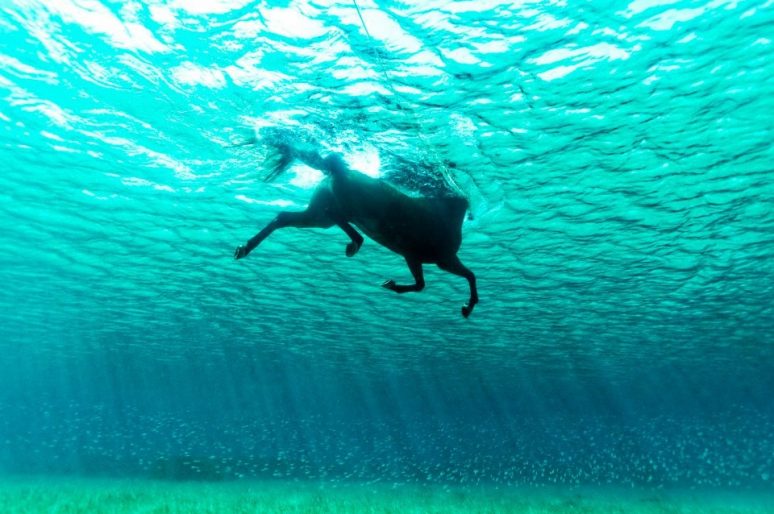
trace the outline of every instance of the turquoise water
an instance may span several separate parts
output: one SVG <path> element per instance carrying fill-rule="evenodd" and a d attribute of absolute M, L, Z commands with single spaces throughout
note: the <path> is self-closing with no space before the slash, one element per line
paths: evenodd
<path fill-rule="evenodd" d="M 131 2 L 3 0 L 0 11 L 0 473 L 16 474 L 196 479 L 260 478 L 481 486 L 588 486 L 764 491 L 774 485 L 774 301 L 774 2 L 639 0 L 631 2 L 389 1 Z M 481 302 L 468 320 L 458 314 L 468 294 L 466 281 L 426 265 L 424 292 L 398 296 L 378 286 L 386 279 L 410 280 L 404 260 L 369 239 L 351 260 L 344 256 L 345 235 L 337 229 L 278 230 L 245 260 L 233 261 L 233 251 L 282 210 L 302 210 L 322 175 L 298 163 L 271 184 L 263 181 L 271 155 L 263 136 L 274 129 L 344 156 L 350 166 L 417 195 L 457 186 L 471 201 L 459 256 L 477 275 Z"/>

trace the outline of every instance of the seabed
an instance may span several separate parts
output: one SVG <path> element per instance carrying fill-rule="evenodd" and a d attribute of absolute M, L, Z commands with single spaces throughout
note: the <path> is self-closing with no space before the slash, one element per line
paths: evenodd
<path fill-rule="evenodd" d="M 15 477 L 0 480 L 0 508 L 3 514 L 55 513 L 60 514 L 79 513 L 206 514 L 287 513 L 527 513 L 533 514 L 550 513 L 752 513 L 769 514 L 774 511 L 774 492 L 656 491 L 640 489 L 562 488 L 535 487 L 531 488 L 514 487 L 504 488 L 478 486 L 464 487 L 381 484 L 326 483 L 302 481 L 183 482 L 140 480 Z"/>

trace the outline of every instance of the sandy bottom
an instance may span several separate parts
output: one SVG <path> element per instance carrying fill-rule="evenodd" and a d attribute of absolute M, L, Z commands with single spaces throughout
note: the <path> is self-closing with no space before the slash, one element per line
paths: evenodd
<path fill-rule="evenodd" d="M 752 513 L 769 514 L 774 512 L 774 492 L 757 494 L 728 492 L 617 490 L 589 489 L 460 487 L 300 482 L 232 482 L 224 483 L 48 478 L 0 478 L 0 510 L 5 514 L 58 513 L 133 513 L 154 514 L 227 513 L 231 514 L 254 513 L 526 513 L 534 514 L 549 513 Z"/>

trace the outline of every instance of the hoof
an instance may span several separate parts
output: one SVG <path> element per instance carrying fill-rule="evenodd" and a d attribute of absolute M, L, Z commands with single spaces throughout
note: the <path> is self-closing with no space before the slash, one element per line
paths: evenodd
<path fill-rule="evenodd" d="M 349 257 L 353 257 L 359 250 L 361 245 L 354 242 L 350 242 L 346 247 L 346 256 Z"/>
<path fill-rule="evenodd" d="M 386 280 L 382 285 L 382 287 L 393 291 L 395 290 L 396 284 L 394 280 Z"/>
<path fill-rule="evenodd" d="M 240 259 L 246 256 L 248 252 L 245 246 L 238 246 L 235 251 L 234 256 L 236 260 Z"/>
<path fill-rule="evenodd" d="M 468 318 L 471 313 L 473 309 L 472 307 L 466 304 L 461 308 L 461 312 L 463 316 L 463 317 Z"/>

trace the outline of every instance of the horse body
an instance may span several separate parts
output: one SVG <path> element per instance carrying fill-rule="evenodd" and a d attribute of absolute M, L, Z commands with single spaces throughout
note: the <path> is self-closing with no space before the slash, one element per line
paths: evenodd
<path fill-rule="evenodd" d="M 468 205 L 466 199 L 459 197 L 433 198 L 408 196 L 387 183 L 349 169 L 337 155 L 322 159 L 315 155 L 294 153 L 293 156 L 322 171 L 328 176 L 316 189 L 305 212 L 282 212 L 246 244 L 237 248 L 235 258 L 242 259 L 275 230 L 286 226 L 327 228 L 337 224 L 352 239 L 346 248 L 346 255 L 350 257 L 356 254 L 363 242 L 363 238 L 352 225 L 383 246 L 404 257 L 415 280 L 414 285 L 399 285 L 390 279 L 383 286 L 398 293 L 421 291 L 424 287 L 422 263 L 434 263 L 444 270 L 465 277 L 470 284 L 470 300 L 461 310 L 465 318 L 471 313 L 478 299 L 474 274 L 462 265 L 456 255 L 461 243 L 461 227 Z M 282 163 L 286 165 L 293 159 L 286 157 Z"/>
<path fill-rule="evenodd" d="M 449 255 L 457 252 L 461 244 L 461 227 L 467 205 L 466 199 L 458 198 L 435 198 L 409 197 L 388 184 L 357 172 L 347 170 L 328 179 L 329 183 L 323 186 L 331 189 L 342 216 L 376 242 L 401 255 L 414 257 L 424 263 L 436 263 Z"/>

